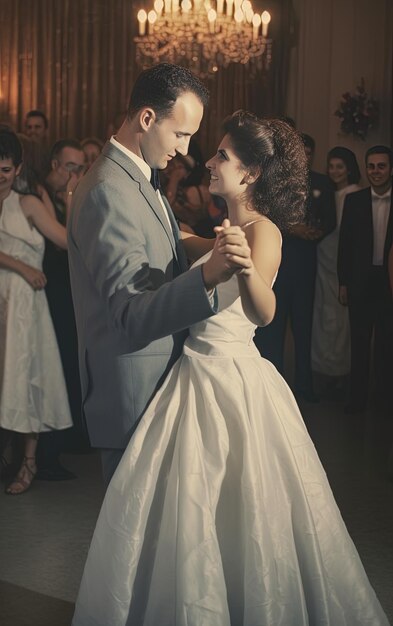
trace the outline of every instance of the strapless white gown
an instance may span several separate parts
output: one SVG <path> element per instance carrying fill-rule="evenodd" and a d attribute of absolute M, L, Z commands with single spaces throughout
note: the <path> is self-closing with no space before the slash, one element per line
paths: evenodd
<path fill-rule="evenodd" d="M 385 626 L 389 624 L 373 591 L 331 493 L 327 479 L 290 390 L 272 364 L 260 356 L 252 341 L 255 328 L 242 311 L 236 277 L 218 288 L 219 314 L 192 327 L 182 354 L 143 417 L 108 488 L 89 551 L 72 624 L 76 626 Z"/>

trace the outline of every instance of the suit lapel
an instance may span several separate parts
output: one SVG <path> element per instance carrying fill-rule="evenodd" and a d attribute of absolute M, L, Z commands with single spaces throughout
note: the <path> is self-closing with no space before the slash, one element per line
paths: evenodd
<path fill-rule="evenodd" d="M 177 259 L 177 247 L 173 231 L 169 224 L 156 192 L 150 183 L 142 172 L 133 161 L 114 145 L 108 141 L 105 145 L 102 151 L 103 155 L 117 163 L 130 177 L 138 183 L 140 191 L 149 206 L 161 224 L 169 240 L 175 256 Z"/>

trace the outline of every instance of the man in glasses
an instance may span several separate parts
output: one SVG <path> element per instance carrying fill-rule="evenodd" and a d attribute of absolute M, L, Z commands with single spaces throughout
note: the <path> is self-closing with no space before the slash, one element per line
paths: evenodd
<path fill-rule="evenodd" d="M 61 139 L 55 143 L 51 150 L 50 159 L 50 170 L 46 178 L 46 185 L 57 210 L 63 214 L 63 219 L 59 220 L 65 223 L 66 188 L 71 173 L 75 173 L 78 177 L 82 176 L 85 170 L 85 157 L 83 149 L 79 141 L 72 139 Z"/>
<path fill-rule="evenodd" d="M 59 454 L 67 449 L 78 449 L 86 447 L 81 430 L 80 406 L 81 402 L 75 323 L 70 286 L 67 250 L 61 250 L 47 239 L 43 264 L 44 272 L 47 278 L 46 293 L 60 351 L 74 426 L 72 430 L 46 433 L 41 437 L 37 452 L 38 479 L 47 480 L 67 480 L 76 477 L 59 463 Z M 81 178 L 85 170 L 85 154 L 79 141 L 72 139 L 61 139 L 53 145 L 50 156 L 50 170 L 45 180 L 45 186 L 53 203 L 58 221 L 64 225 L 66 224 L 67 184 L 72 175 Z"/>

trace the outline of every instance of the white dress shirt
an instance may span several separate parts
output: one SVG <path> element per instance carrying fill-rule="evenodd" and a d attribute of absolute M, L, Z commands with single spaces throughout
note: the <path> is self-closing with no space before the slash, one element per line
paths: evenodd
<path fill-rule="evenodd" d="M 392 187 L 385 194 L 381 195 L 376 194 L 371 188 L 371 190 L 373 225 L 373 265 L 379 266 L 383 265 L 384 250 L 391 203 L 391 199 Z"/>

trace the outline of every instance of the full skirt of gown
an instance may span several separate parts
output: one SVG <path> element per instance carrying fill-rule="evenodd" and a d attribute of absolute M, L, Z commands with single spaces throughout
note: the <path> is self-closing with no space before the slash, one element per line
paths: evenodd
<path fill-rule="evenodd" d="M 217 315 L 192 327 L 183 352 L 141 420 L 108 487 L 91 544 L 76 606 L 72 626 L 384 626 L 389 625 L 368 579 L 336 505 L 325 474 L 289 388 L 270 362 L 261 358 L 252 341 L 254 328 L 244 315 L 235 278 L 218 288 L 220 310 Z"/>

